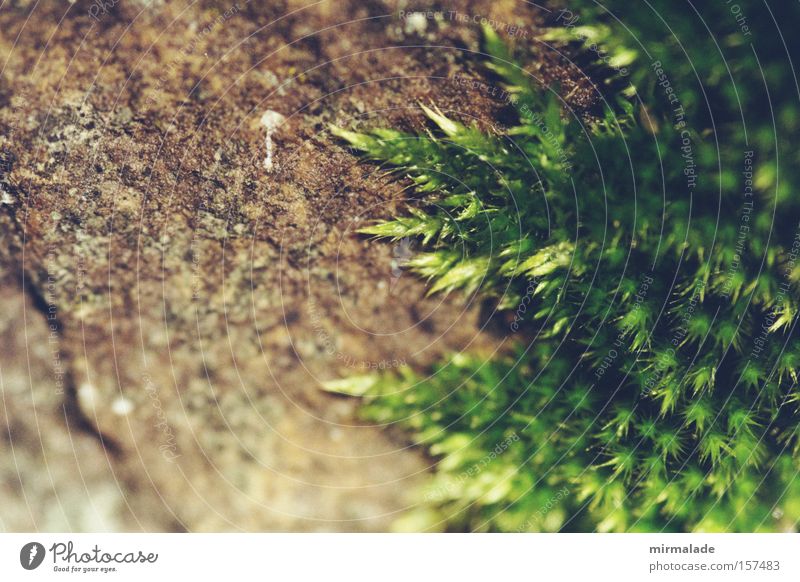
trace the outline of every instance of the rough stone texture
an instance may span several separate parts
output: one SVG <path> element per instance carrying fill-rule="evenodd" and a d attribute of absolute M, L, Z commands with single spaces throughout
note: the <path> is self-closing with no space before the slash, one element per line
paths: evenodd
<path fill-rule="evenodd" d="M 48 321 L 14 282 L 8 281 L 5 273 L 0 273 L 0 303 L 3 307 L 0 317 L 0 384 L 2 395 L 0 402 L 0 439 L 3 443 L 0 458 L 0 531 L 106 531 L 175 529 L 160 514 L 157 497 L 140 492 L 136 481 L 127 479 L 112 467 L 116 459 L 108 453 L 64 397 L 63 386 L 56 375 L 60 369 L 52 354 L 58 346 L 58 336 L 51 333 Z"/>
<path fill-rule="evenodd" d="M 425 298 L 424 283 L 392 271 L 393 248 L 353 233 L 360 224 L 393 214 L 404 201 L 404 184 L 354 157 L 326 133 L 327 123 L 422 127 L 417 102 L 432 103 L 460 118 L 502 122 L 507 110 L 484 91 L 453 83 L 454 74 L 486 77 L 480 66 L 478 27 L 456 20 L 402 20 L 394 12 L 429 6 L 377 1 L 157 2 L 121 0 L 105 15 L 90 3 L 7 1 L 0 10 L 0 113 L 2 266 L 5 270 L 2 321 L 3 448 L 0 452 L 0 527 L 7 530 L 162 530 L 166 531 L 385 530 L 406 505 L 405 493 L 421 481 L 430 462 L 390 429 L 359 425 L 356 401 L 320 392 L 319 382 L 399 360 L 421 368 L 446 352 L 466 348 L 491 350 L 505 341 L 485 331 L 480 307 L 457 297 Z M 435 6 L 521 25 L 532 33 L 518 40 L 538 65 L 531 70 L 548 81 L 558 79 L 573 104 L 589 109 L 594 99 L 589 83 L 530 39 L 547 13 L 526 2 L 462 2 Z M 275 133 L 275 169 L 263 169 L 265 131 L 258 122 L 266 109 L 287 117 Z"/>

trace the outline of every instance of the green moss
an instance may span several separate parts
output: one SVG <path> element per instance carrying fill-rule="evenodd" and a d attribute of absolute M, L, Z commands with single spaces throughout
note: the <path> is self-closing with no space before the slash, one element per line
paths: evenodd
<path fill-rule="evenodd" d="M 790 188 L 800 183 L 798 154 L 783 131 L 777 136 L 770 117 L 777 110 L 790 125 L 799 117 L 788 71 L 764 63 L 767 86 L 779 90 L 768 103 L 746 76 L 762 69 L 723 5 L 703 9 L 715 30 L 712 38 L 699 19 L 679 18 L 679 6 L 655 1 L 664 22 L 639 7 L 625 23 L 636 36 L 589 5 L 586 14 L 598 23 L 594 38 L 606 41 L 615 64 L 624 63 L 648 108 L 619 90 L 601 119 L 583 125 L 561 107 L 556 92 L 535 87 L 494 32 L 486 30 L 487 66 L 514 98 L 518 123 L 504 134 L 488 134 L 436 109 L 424 109 L 436 130 L 420 136 L 385 129 L 362 134 L 336 130 L 338 135 L 373 159 L 393 166 L 425 194 L 410 214 L 363 230 L 380 238 L 418 237 L 423 249 L 410 266 L 431 281 L 431 292 L 480 293 L 508 311 L 511 332 L 526 322 L 535 336 L 529 344 L 521 339 L 516 354 L 485 360 L 476 354 L 455 356 L 428 374 L 383 375 L 340 382 L 331 389 L 363 395 L 365 418 L 404 425 L 419 443 L 441 459 L 431 486 L 420 494 L 420 509 L 406 522 L 418 527 L 509 531 L 528 530 L 778 530 L 796 527 L 800 497 L 798 450 L 799 423 L 797 376 L 800 348 L 795 330 L 798 308 L 800 210 Z M 781 49 L 764 10 L 744 2 L 771 58 L 781 59 Z M 713 99 L 704 108 L 696 79 Z M 635 40 L 647 39 L 650 61 Z M 567 41 L 569 29 L 549 35 Z M 716 39 L 724 59 L 708 45 Z M 651 115 L 646 125 L 633 121 Z"/>

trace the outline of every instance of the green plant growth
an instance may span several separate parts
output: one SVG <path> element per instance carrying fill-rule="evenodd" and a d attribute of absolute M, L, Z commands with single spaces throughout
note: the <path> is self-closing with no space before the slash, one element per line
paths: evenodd
<path fill-rule="evenodd" d="M 744 45 L 735 19 L 707 20 L 723 30 L 710 35 L 701 20 L 668 18 L 681 11 L 680 3 L 652 2 L 665 19 L 680 21 L 680 31 L 657 26 L 640 8 L 626 27 L 587 8 L 626 58 L 638 91 L 630 102 L 615 98 L 596 122 L 584 123 L 563 107 L 556 91 L 538 86 L 492 30 L 485 31 L 488 70 L 513 96 L 517 124 L 501 135 L 458 122 L 455 114 L 424 107 L 434 129 L 420 136 L 383 128 L 359 134 L 335 127 L 334 132 L 371 159 L 394 168 L 423 194 L 407 215 L 363 229 L 365 233 L 387 239 L 418 238 L 424 250 L 408 266 L 430 281 L 430 292 L 480 294 L 505 310 L 510 331 L 523 327 L 516 352 L 487 360 L 477 354 L 459 354 L 426 373 L 403 371 L 335 381 L 327 389 L 364 397 L 363 416 L 377 423 L 398 423 L 439 460 L 433 481 L 419 495 L 419 507 L 401 520 L 401 528 L 513 531 L 595 530 L 609 531 L 712 530 L 754 531 L 796 529 L 800 513 L 798 378 L 800 351 L 796 330 L 800 276 L 800 215 L 792 187 L 800 186 L 798 154 L 781 132 L 798 124 L 797 94 L 773 96 L 770 102 L 740 75 L 756 71 L 757 53 Z M 787 87 L 791 72 L 781 71 L 765 62 L 766 86 Z M 715 40 L 729 61 L 727 77 L 707 45 Z M 698 101 L 697 78 L 715 105 L 706 111 Z M 752 8 L 767 35 L 770 30 L 766 16 Z M 780 60 L 775 31 L 767 42 Z M 785 121 L 782 129 L 772 124 L 773 114 Z M 648 39 L 648 59 L 638 41 Z M 681 61 L 682 51 L 690 51 L 693 61 Z M 622 2 L 604 2 L 612 10 Z"/>

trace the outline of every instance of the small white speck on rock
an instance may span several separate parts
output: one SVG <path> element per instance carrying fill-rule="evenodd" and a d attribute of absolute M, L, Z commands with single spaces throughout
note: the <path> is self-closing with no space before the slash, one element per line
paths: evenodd
<path fill-rule="evenodd" d="M 133 402 L 127 398 L 123 397 L 118 397 L 112 404 L 112 411 L 115 415 L 122 416 L 126 416 L 132 412 L 134 408 Z"/>
<path fill-rule="evenodd" d="M 81 384 L 77 391 L 77 395 L 79 403 L 84 410 L 90 410 L 95 408 L 98 392 L 95 386 L 87 382 Z"/>
<path fill-rule="evenodd" d="M 425 14 L 421 12 L 415 12 L 410 14 L 406 17 L 404 30 L 406 34 L 417 34 L 421 35 L 427 30 L 427 19 Z"/>

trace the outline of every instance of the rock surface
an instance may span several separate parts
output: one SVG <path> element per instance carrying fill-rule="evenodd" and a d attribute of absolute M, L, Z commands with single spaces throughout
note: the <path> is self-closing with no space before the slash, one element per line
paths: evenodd
<path fill-rule="evenodd" d="M 516 39 L 538 65 L 531 71 L 547 80 L 557 78 L 575 105 L 590 107 L 592 93 L 586 82 L 531 39 L 548 11 L 524 2 L 456 2 L 439 9 L 457 11 L 442 20 L 397 15 L 421 6 L 382 1 L 160 2 L 122 0 L 103 13 L 93 2 L 17 2 L 0 7 L 0 185 L 0 264 L 3 270 L 0 370 L 4 446 L 0 452 L 0 530 L 271 531 L 385 530 L 407 505 L 406 493 L 422 480 L 431 462 L 387 427 L 362 426 L 355 414 L 358 402 L 321 392 L 318 383 L 373 367 L 408 365 L 422 368 L 443 354 L 464 348 L 493 350 L 505 340 L 486 331 L 480 308 L 465 298 L 425 297 L 425 284 L 397 271 L 392 246 L 354 234 L 358 227 L 399 210 L 407 185 L 354 157 L 325 131 L 329 123 L 423 127 L 417 103 L 434 103 L 451 114 L 485 123 L 504 119 L 506 107 L 482 87 L 453 81 L 456 74 L 482 79 L 476 14 L 532 32 Z M 259 123 L 267 110 L 284 117 L 272 130 L 273 167 L 265 171 L 265 127 Z"/>

